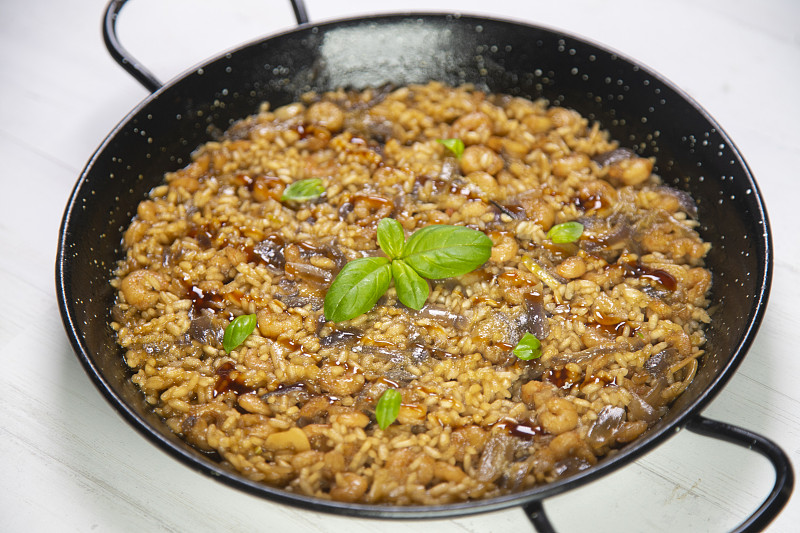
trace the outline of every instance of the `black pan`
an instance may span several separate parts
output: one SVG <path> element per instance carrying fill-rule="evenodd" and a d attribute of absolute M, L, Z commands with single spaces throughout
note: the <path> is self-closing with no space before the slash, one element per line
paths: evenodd
<path fill-rule="evenodd" d="M 716 122 L 694 101 L 659 75 L 612 51 L 571 35 L 527 24 L 482 17 L 441 14 L 400 14 L 348 19 L 316 25 L 307 23 L 302 2 L 294 2 L 299 28 L 253 42 L 217 57 L 163 86 L 116 42 L 114 24 L 125 0 L 111 0 L 105 16 L 105 37 L 113 56 L 152 92 L 105 139 L 84 169 L 70 197 L 61 226 L 56 268 L 58 301 L 67 333 L 82 365 L 102 393 L 129 423 L 161 448 L 188 465 L 227 484 L 268 499 L 325 512 L 381 518 L 441 518 L 522 505 L 539 531 L 551 530 L 540 502 L 631 463 L 681 428 L 739 444 L 767 456 L 777 473 L 774 488 L 763 504 L 739 528 L 753 531 L 765 527 L 784 506 L 793 487 L 793 472 L 787 456 L 769 440 L 743 429 L 709 420 L 698 414 L 729 380 L 749 349 L 765 311 L 772 274 L 772 246 L 767 215 L 758 187 L 742 156 Z M 185 166 L 193 149 L 238 119 L 254 112 L 264 99 L 275 107 L 294 101 L 304 91 L 426 82 L 433 79 L 456 85 L 469 81 L 486 90 L 533 98 L 543 97 L 599 121 L 615 137 L 644 156 L 657 156 L 656 170 L 668 185 L 691 192 L 698 203 L 702 237 L 713 244 L 707 262 L 714 275 L 713 300 L 719 307 L 707 332 L 706 355 L 692 384 L 663 419 L 643 437 L 589 469 L 559 481 L 500 498 L 451 505 L 407 507 L 338 503 L 297 495 L 251 481 L 213 461 L 178 438 L 147 406 L 134 386 L 108 323 L 114 295 L 108 281 L 120 251 L 121 234 L 148 191 L 160 181 L 164 172 Z"/>

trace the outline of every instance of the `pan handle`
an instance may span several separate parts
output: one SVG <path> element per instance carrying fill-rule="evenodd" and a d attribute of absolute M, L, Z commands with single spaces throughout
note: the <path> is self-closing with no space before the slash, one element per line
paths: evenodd
<path fill-rule="evenodd" d="M 762 531 L 778 514 L 786 504 L 792 492 L 794 484 L 794 475 L 792 465 L 788 457 L 782 449 L 772 441 L 761 435 L 740 427 L 706 418 L 697 414 L 693 419 L 689 420 L 685 427 L 689 430 L 700 435 L 722 440 L 738 445 L 757 452 L 769 460 L 775 470 L 776 478 L 771 492 L 758 509 L 736 528 L 735 532 L 749 532 Z"/>
<path fill-rule="evenodd" d="M 116 31 L 116 22 L 122 8 L 128 0 L 110 0 L 106 7 L 102 26 L 104 42 L 112 58 L 150 92 L 152 93 L 160 89 L 163 85 L 152 72 L 135 59 L 119 42 Z M 298 26 L 306 23 L 309 21 L 304 0 L 290 0 Z"/>
<path fill-rule="evenodd" d="M 769 460 L 775 471 L 776 476 L 774 485 L 769 495 L 759 507 L 745 520 L 734 529 L 733 533 L 747 533 L 761 531 L 773 520 L 786 504 L 792 492 L 794 484 L 794 474 L 790 460 L 783 450 L 766 437 L 742 428 L 696 415 L 686 423 L 685 428 L 697 434 L 722 440 L 741 446 L 759 453 Z M 524 506 L 524 511 L 538 533 L 556 533 L 546 514 L 541 501 L 533 501 Z"/>

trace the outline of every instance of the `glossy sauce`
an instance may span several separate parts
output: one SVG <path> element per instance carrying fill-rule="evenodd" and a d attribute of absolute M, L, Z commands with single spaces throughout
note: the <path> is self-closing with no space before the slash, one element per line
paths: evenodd
<path fill-rule="evenodd" d="M 368 336 L 359 336 L 358 339 L 363 345 L 372 346 L 379 348 L 384 348 L 388 350 L 398 351 L 402 351 L 406 350 L 400 346 L 392 342 L 382 339 L 374 339 Z M 427 352 L 437 359 L 449 358 L 454 356 L 448 352 L 431 346 L 427 346 L 419 343 L 411 343 L 407 349 L 408 351 L 413 353 L 416 350 L 421 350 Z"/>
<path fill-rule="evenodd" d="M 292 352 L 299 351 L 306 353 L 303 349 L 302 344 L 293 340 L 284 338 L 282 338 L 275 340 L 278 344 Z"/>
<path fill-rule="evenodd" d="M 609 378 L 593 375 L 588 375 L 581 384 L 581 387 L 591 384 L 603 384 L 603 386 L 610 384 L 615 385 L 616 383 L 616 379 L 607 379 Z"/>
<path fill-rule="evenodd" d="M 192 301 L 192 316 L 199 316 L 203 310 L 209 310 L 215 313 L 225 310 L 229 304 L 240 305 L 244 299 L 244 294 L 238 289 L 225 294 L 221 295 L 213 291 L 204 291 L 196 286 L 184 283 L 187 293 L 187 297 Z M 226 316 L 232 320 L 235 316 L 229 311 Z"/>
<path fill-rule="evenodd" d="M 351 344 L 361 341 L 362 336 L 359 332 L 348 329 L 344 329 L 340 330 L 336 330 L 324 337 L 320 337 L 320 345 L 324 347 L 342 344 Z"/>
<path fill-rule="evenodd" d="M 292 392 L 307 392 L 307 385 L 303 382 L 298 383 L 288 384 L 280 383 L 277 388 L 263 395 L 262 398 L 265 398 L 269 396 L 284 394 Z"/>
<path fill-rule="evenodd" d="M 280 178 L 273 176 L 260 175 L 255 180 L 250 188 L 257 200 L 264 200 L 270 198 L 274 200 L 279 201 L 285 189 L 285 185 Z"/>
<path fill-rule="evenodd" d="M 499 303 L 495 300 L 487 296 L 472 296 L 473 300 L 475 304 L 485 303 L 493 307 L 498 307 Z"/>
<path fill-rule="evenodd" d="M 562 261 L 567 258 L 576 255 L 579 251 L 579 245 L 576 243 L 554 243 L 550 240 L 546 240 L 540 244 L 541 246 L 546 249 L 555 256 L 558 260 Z"/>
<path fill-rule="evenodd" d="M 248 174 L 244 173 L 240 173 L 235 176 L 233 181 L 238 185 L 247 187 L 252 192 L 256 179 Z"/>
<path fill-rule="evenodd" d="M 431 183 L 431 194 L 435 195 L 448 194 L 463 196 L 468 199 L 481 199 L 475 192 L 469 191 L 452 181 L 447 181 L 427 176 L 418 176 L 415 181 L 415 192 L 425 187 L 427 183 Z"/>
<path fill-rule="evenodd" d="M 215 235 L 215 231 L 210 228 L 206 225 L 197 227 L 193 225 L 187 233 L 187 236 L 197 240 L 199 246 L 203 249 L 207 249 L 212 247 L 212 241 Z"/>
<path fill-rule="evenodd" d="M 354 204 L 359 203 L 364 203 L 369 207 L 375 209 L 385 208 L 394 209 L 394 204 L 392 200 L 385 198 L 381 196 L 364 194 L 357 194 L 352 196 L 350 201 Z"/>
<path fill-rule="evenodd" d="M 541 426 L 532 424 L 531 422 L 523 423 L 511 420 L 504 420 L 493 425 L 493 428 L 498 428 L 507 431 L 510 436 L 521 438 L 528 440 L 532 439 L 537 436 L 545 433 Z"/>
<path fill-rule="evenodd" d="M 651 268 L 634 261 L 629 261 L 606 266 L 607 269 L 622 268 L 625 276 L 627 277 L 648 279 L 657 283 L 667 290 L 671 291 L 675 291 L 677 287 L 677 282 L 676 278 L 664 270 Z"/>
<path fill-rule="evenodd" d="M 206 292 L 198 287 L 192 285 L 187 288 L 189 298 L 192 303 L 192 309 L 196 315 L 205 308 L 213 311 L 218 311 L 224 309 L 225 305 L 225 299 L 220 295 L 211 291 Z"/>
<path fill-rule="evenodd" d="M 522 287 L 531 286 L 531 292 L 533 292 L 533 289 L 529 280 L 520 275 L 520 271 L 516 270 L 508 270 L 497 276 L 498 281 L 508 284 L 515 287 Z"/>
<path fill-rule="evenodd" d="M 571 389 L 577 382 L 572 380 L 571 374 L 564 366 L 559 368 L 549 369 L 542 375 L 542 379 L 550 382 L 560 389 L 567 390 Z"/>
<path fill-rule="evenodd" d="M 594 329 L 606 334 L 616 337 L 623 335 L 625 326 L 627 323 L 624 321 L 613 324 L 604 324 L 600 323 L 588 324 L 585 327 Z"/>
<path fill-rule="evenodd" d="M 592 194 L 588 195 L 580 195 L 573 200 L 574 204 L 585 212 L 595 212 L 610 207 L 611 203 L 608 198 L 598 194 Z"/>
<path fill-rule="evenodd" d="M 217 380 L 213 392 L 213 398 L 221 394 L 231 391 L 238 395 L 254 392 L 258 390 L 245 384 L 240 372 L 235 369 L 235 365 L 229 361 L 220 366 L 215 373 Z"/>
<path fill-rule="evenodd" d="M 244 250 L 247 255 L 247 261 L 272 267 L 278 270 L 284 269 L 285 265 L 285 244 L 283 238 L 275 234 L 267 234 L 261 242 L 254 246 L 247 246 Z"/>
<path fill-rule="evenodd" d="M 399 383 L 395 382 L 395 381 L 382 376 L 376 380 L 376 383 L 381 383 L 386 385 L 390 388 L 399 389 L 400 387 Z"/>

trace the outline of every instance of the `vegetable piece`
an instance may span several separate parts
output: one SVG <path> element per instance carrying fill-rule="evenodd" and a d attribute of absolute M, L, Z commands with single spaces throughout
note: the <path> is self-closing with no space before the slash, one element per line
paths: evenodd
<path fill-rule="evenodd" d="M 522 259 L 522 263 L 537 277 L 554 292 L 556 299 L 560 301 L 560 294 L 558 291 L 558 287 L 562 285 L 561 281 L 529 256 L 525 255 Z"/>
<path fill-rule="evenodd" d="M 541 348 L 541 342 L 537 337 L 530 333 L 525 333 L 520 340 L 517 345 L 513 348 L 512 353 L 518 358 L 525 361 L 538 358 L 542 355 Z"/>
<path fill-rule="evenodd" d="M 428 297 L 430 289 L 427 282 L 416 272 L 401 259 L 397 259 L 391 263 L 392 273 L 398 298 L 400 302 L 409 307 L 418 311 L 423 307 Z"/>
<path fill-rule="evenodd" d="M 225 329 L 223 337 L 223 348 L 227 354 L 243 343 L 246 339 L 255 329 L 257 322 L 257 318 L 254 313 L 249 315 L 242 315 L 237 317 L 232 321 L 228 325 Z"/>
<path fill-rule="evenodd" d="M 547 237 L 551 239 L 552 242 L 557 244 L 572 243 L 578 240 L 582 234 L 584 229 L 584 225 L 576 221 L 570 221 L 553 226 L 547 233 Z"/>
<path fill-rule="evenodd" d="M 449 138 L 447 139 L 437 139 L 437 143 L 438 142 L 443 145 L 449 150 L 450 150 L 457 159 L 460 159 L 464 152 L 465 146 L 462 140 L 455 138 Z"/>
<path fill-rule="evenodd" d="M 405 243 L 405 237 L 403 229 L 401 225 L 397 220 L 389 218 L 384 218 L 380 220 L 377 229 L 377 240 L 379 245 L 386 255 L 393 259 L 398 258 L 402 254 Z"/>
<path fill-rule="evenodd" d="M 312 200 L 321 196 L 325 191 L 323 183 L 320 178 L 309 178 L 296 181 L 289 185 L 284 191 L 281 197 L 281 201 L 294 201 L 299 202 Z"/>
<path fill-rule="evenodd" d="M 489 259 L 491 254 L 492 242 L 490 238 L 482 232 L 461 226 L 437 225 L 431 225 L 416 231 L 409 239 L 404 248 L 402 259 L 420 275 L 429 279 L 440 279 L 462 275 L 476 269 Z"/>
<path fill-rule="evenodd" d="M 332 283 L 325 297 L 324 304 L 324 314 L 327 320 L 337 322 L 348 320 L 369 311 L 388 288 L 392 277 L 389 258 L 384 257 L 369 257 L 353 260 L 344 266 Z"/>
<path fill-rule="evenodd" d="M 375 414 L 379 426 L 383 431 L 396 420 L 400 409 L 402 398 L 400 393 L 392 388 L 388 388 L 381 396 L 376 405 Z"/>

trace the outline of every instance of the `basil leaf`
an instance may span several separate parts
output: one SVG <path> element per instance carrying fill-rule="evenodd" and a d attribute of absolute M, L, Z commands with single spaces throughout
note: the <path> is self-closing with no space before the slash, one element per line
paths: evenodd
<path fill-rule="evenodd" d="M 389 218 L 384 218 L 379 221 L 377 229 L 377 240 L 379 245 L 386 255 L 393 259 L 399 257 L 402 253 L 405 242 L 405 238 L 404 231 L 401 225 L 397 220 Z"/>
<path fill-rule="evenodd" d="M 571 221 L 553 226 L 547 233 L 547 237 L 551 239 L 552 242 L 557 244 L 570 243 L 577 241 L 583 233 L 584 227 L 582 224 L 576 221 Z"/>
<path fill-rule="evenodd" d="M 249 315 L 243 315 L 236 318 L 228 324 L 224 331 L 223 340 L 223 348 L 227 354 L 243 343 L 246 339 L 255 329 L 257 322 L 257 318 L 254 313 Z"/>
<path fill-rule="evenodd" d="M 430 289 L 426 281 L 401 259 L 396 259 L 391 263 L 392 273 L 399 301 L 411 309 L 419 310 L 423 307 L 428 297 Z"/>
<path fill-rule="evenodd" d="M 541 343 L 537 337 L 530 333 L 525 333 L 518 343 L 511 352 L 517 357 L 522 360 L 530 360 L 538 358 L 542 355 L 541 348 Z"/>
<path fill-rule="evenodd" d="M 301 202 L 315 199 L 321 196 L 325 191 L 323 183 L 320 178 L 309 178 L 293 182 L 284 191 L 281 197 L 281 201 L 296 201 Z"/>
<path fill-rule="evenodd" d="M 369 311 L 388 288 L 394 276 L 398 298 L 405 306 L 419 310 L 425 305 L 430 289 L 424 278 L 437 279 L 462 275 L 475 269 L 488 260 L 491 254 L 492 240 L 480 231 L 458 226 L 436 225 L 423 228 L 415 232 L 408 241 L 404 243 L 404 233 L 401 224 L 393 219 L 382 219 L 379 223 L 377 232 L 378 244 L 389 257 L 374 257 L 357 259 L 345 265 L 334 280 L 325 296 L 324 313 L 327 320 L 337 322 L 348 320 Z"/>
<path fill-rule="evenodd" d="M 409 239 L 405 246 L 402 259 L 421 276 L 431 279 L 438 279 L 459 276 L 475 269 L 488 260 L 491 254 L 492 240 L 482 232 L 461 226 L 439 225 L 431 225 L 416 231 Z"/>
<path fill-rule="evenodd" d="M 437 143 L 438 142 L 443 145 L 454 154 L 457 159 L 460 159 L 465 149 L 465 146 L 462 140 L 455 138 L 449 138 L 447 139 L 437 139 Z"/>
<path fill-rule="evenodd" d="M 396 389 L 388 388 L 381 396 L 376 405 L 375 414 L 380 429 L 384 430 L 396 420 L 400 409 L 402 398 L 401 394 Z"/>
<path fill-rule="evenodd" d="M 327 320 L 337 322 L 351 319 L 369 311 L 388 288 L 391 280 L 391 268 L 387 257 L 367 257 L 351 261 L 344 266 L 332 283 L 325 297 L 324 304 L 324 314 Z"/>

